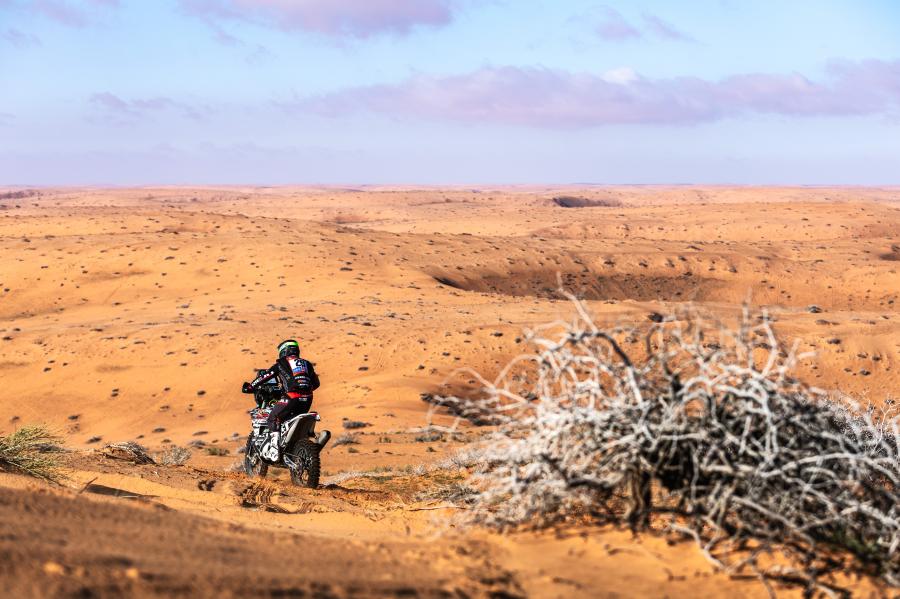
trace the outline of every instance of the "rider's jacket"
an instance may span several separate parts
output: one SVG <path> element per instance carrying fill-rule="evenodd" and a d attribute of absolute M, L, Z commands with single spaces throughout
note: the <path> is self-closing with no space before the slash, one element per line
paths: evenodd
<path fill-rule="evenodd" d="M 251 382 L 251 386 L 254 390 L 261 384 L 277 376 L 282 389 L 287 396 L 294 398 L 302 396 L 311 396 L 313 391 L 321 385 L 312 363 L 300 357 L 288 356 L 283 358 L 279 358 L 271 368 Z"/>

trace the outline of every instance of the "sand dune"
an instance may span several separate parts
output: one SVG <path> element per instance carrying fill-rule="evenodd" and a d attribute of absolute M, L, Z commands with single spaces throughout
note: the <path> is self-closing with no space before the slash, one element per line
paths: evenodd
<path fill-rule="evenodd" d="M 476 535 L 426 542 L 430 514 L 397 508 L 414 503 L 414 491 L 366 478 L 316 492 L 295 490 L 276 479 L 274 492 L 293 514 L 283 514 L 238 506 L 243 476 L 223 473 L 243 445 L 249 399 L 238 392 L 255 368 L 269 366 L 279 339 L 296 336 L 323 379 L 315 406 L 338 435 L 344 420 L 366 421 L 356 444 L 329 448 L 322 457 L 326 480 L 344 471 L 403 467 L 436 460 L 464 441 L 416 441 L 427 407 L 420 399 L 462 365 L 490 376 L 520 349 L 521 329 L 569 316 L 572 307 L 557 292 L 559 279 L 604 321 L 645 321 L 647 314 L 689 301 L 730 320 L 747 299 L 770 308 L 780 332 L 817 356 L 801 368 L 801 377 L 816 386 L 879 402 L 900 393 L 900 189 L 667 187 L 579 188 L 198 188 L 44 189 L 33 195 L 0 198 L 0 432 L 30 422 L 47 422 L 75 449 L 88 450 L 113 441 L 136 440 L 154 450 L 193 443 L 195 455 L 187 467 L 156 473 L 149 467 L 126 467 L 86 453 L 74 464 L 73 486 L 80 489 L 98 472 L 97 484 L 153 497 L 146 502 L 23 488 L 19 478 L 3 475 L 0 511 L 6 528 L 32 500 L 50 520 L 27 519 L 3 545 L 3 568 L 4 583 L 44 571 L 62 593 L 88 581 L 102 596 L 124 589 L 145 594 L 175 594 L 188 587 L 210 595 L 223 584 L 239 595 L 283 546 L 316 544 L 310 577 L 303 569 L 266 579 L 267 591 L 294 587 L 315 595 L 314 581 L 325 579 L 329 594 L 397 594 L 408 588 L 426 596 L 448 592 L 603 596 L 652 593 L 662 587 L 670 597 L 756 593 L 761 588 L 713 574 L 698 551 L 651 538 L 637 541 L 618 531 L 578 531 L 561 541 L 535 536 L 510 539 Z M 151 547 L 108 562 L 126 538 L 129 521 L 161 543 L 185 544 L 164 562 Z M 73 528 L 53 529 L 63 514 L 77 514 L 109 540 L 92 550 Z M 42 539 L 20 543 L 34 529 L 79 540 L 66 550 Z M 181 572 L 175 561 L 219 548 L 218 566 L 193 562 Z M 565 208 L 552 201 L 562 195 L 604 202 L 606 207 Z M 216 480 L 212 492 L 196 488 L 203 476 Z M 240 561 L 246 546 L 260 549 L 249 563 Z M 229 521 L 239 528 L 213 527 L 209 521 Z M 221 457 L 206 453 L 213 446 L 229 452 Z M 21 582 L 22 595 L 39 592 Z M 590 560 L 590 573 L 574 564 Z"/>

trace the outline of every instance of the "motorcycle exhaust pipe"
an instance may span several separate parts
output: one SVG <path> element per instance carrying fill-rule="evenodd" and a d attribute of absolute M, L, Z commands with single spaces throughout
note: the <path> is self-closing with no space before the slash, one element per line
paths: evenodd
<path fill-rule="evenodd" d="M 315 443 L 316 442 L 319 446 L 322 450 L 331 438 L 331 432 L 328 430 L 323 430 L 317 434 Z"/>

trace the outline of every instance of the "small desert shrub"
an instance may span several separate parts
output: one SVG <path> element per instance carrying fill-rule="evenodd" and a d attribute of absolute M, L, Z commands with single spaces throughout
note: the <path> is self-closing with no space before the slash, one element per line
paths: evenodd
<path fill-rule="evenodd" d="M 432 431 L 430 430 L 416 436 L 414 439 L 415 442 L 424 443 L 438 442 L 444 440 L 444 433 L 440 431 Z"/>
<path fill-rule="evenodd" d="M 51 482 L 59 482 L 62 477 L 60 470 L 61 466 L 59 455 L 62 451 L 60 438 L 48 431 L 45 427 L 37 425 L 23 427 L 6 436 L 0 436 L 0 470 L 22 473 Z"/>
<path fill-rule="evenodd" d="M 432 501 L 436 500 L 443 501 L 448 501 L 456 503 L 470 503 L 479 493 L 465 482 L 453 481 L 448 484 L 435 487 L 419 493 L 416 497 L 416 501 Z"/>
<path fill-rule="evenodd" d="M 425 474 L 427 470 L 423 464 L 414 465 L 410 464 L 406 464 L 398 469 L 398 472 L 405 474 L 416 476 L 421 476 Z"/>
<path fill-rule="evenodd" d="M 207 447 L 206 451 L 208 455 L 215 456 L 226 456 L 230 453 L 227 448 L 221 447 L 211 446 L 213 447 Z"/>
<path fill-rule="evenodd" d="M 187 448 L 179 446 L 173 446 L 158 454 L 157 459 L 158 463 L 168 466 L 177 465 L 182 465 L 188 461 L 192 455 L 192 452 Z"/>
<path fill-rule="evenodd" d="M 366 422 L 350 420 L 344 420 L 342 423 L 343 428 L 348 429 L 358 429 L 365 428 L 371 426 L 371 424 Z"/>
<path fill-rule="evenodd" d="M 674 314 L 639 329 L 598 328 L 578 301 L 578 317 L 556 335 L 530 334 L 536 352 L 519 357 L 491 384 L 483 400 L 442 399 L 458 414 L 472 414 L 493 422 L 498 430 L 474 453 L 476 495 L 468 514 L 473 522 L 503 528 L 549 526 L 573 517 L 628 525 L 634 530 L 648 530 L 652 519 L 675 534 L 695 539 L 712 562 L 736 574 L 747 573 L 805 585 L 808 594 L 836 592 L 835 576 L 852 569 L 875 575 L 891 585 L 900 584 L 900 416 L 895 405 L 860 407 L 800 383 L 792 373 L 799 356 L 779 343 L 766 314 L 745 314 L 735 330 L 691 309 Z"/>
<path fill-rule="evenodd" d="M 128 461 L 137 464 L 155 464 L 154 460 L 148 453 L 146 448 L 134 442 L 125 442 L 109 444 L 103 448 L 102 453 L 107 457 Z"/>
<path fill-rule="evenodd" d="M 333 446 L 350 445 L 358 444 L 360 443 L 358 439 L 359 435 L 356 433 L 348 433 L 340 436 L 336 438 L 332 444 Z"/>

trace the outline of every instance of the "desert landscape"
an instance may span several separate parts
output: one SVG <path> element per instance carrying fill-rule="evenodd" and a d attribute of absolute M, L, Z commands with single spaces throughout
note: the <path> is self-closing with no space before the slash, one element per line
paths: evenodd
<path fill-rule="evenodd" d="M 732 577 L 714 568 L 696 545 L 665 536 L 577 523 L 509 534 L 454 523 L 463 506 L 447 499 L 468 473 L 452 459 L 491 429 L 463 421 L 450 433 L 431 427 L 429 396 L 443 393 L 476 394 L 481 386 L 465 367 L 491 380 L 510 359 L 526 350 L 525 330 L 573 316 L 574 308 L 561 289 L 581 298 L 599 324 L 639 324 L 688 305 L 735 323 L 744 304 L 766 308 L 780 337 L 813 356 L 800 363 L 797 376 L 808 385 L 881 406 L 900 393 L 900 189 L 849 187 L 608 186 L 404 187 L 209 187 L 4 188 L 0 192 L 0 434 L 43 423 L 62 438 L 65 479 L 54 485 L 13 472 L 0 472 L 0 579 L 9 596 L 288 596 L 695 597 L 766 596 L 768 589 L 752 576 Z M 323 380 L 313 406 L 335 437 L 322 453 L 322 486 L 316 490 L 293 487 L 283 470 L 256 481 L 239 471 L 253 399 L 240 393 L 241 384 L 272 363 L 279 340 L 295 337 Z M 888 592 L 874 579 L 847 572 L 846 585 L 864 597 Z M 147 448 L 152 464 L 122 458 L 109 445 L 131 441 Z M 802 588 L 777 582 L 778 596 L 801 596 Z M 451 413 L 437 409 L 434 422 L 446 426 L 455 423 Z M 177 447 L 191 452 L 186 461 L 164 459 Z"/>
<path fill-rule="evenodd" d="M 588 0 L 0 0 L 0 599 L 303 598 L 435 597 L 444 599 L 751 598 L 839 599 L 900 597 L 900 3 L 888 1 Z"/>

